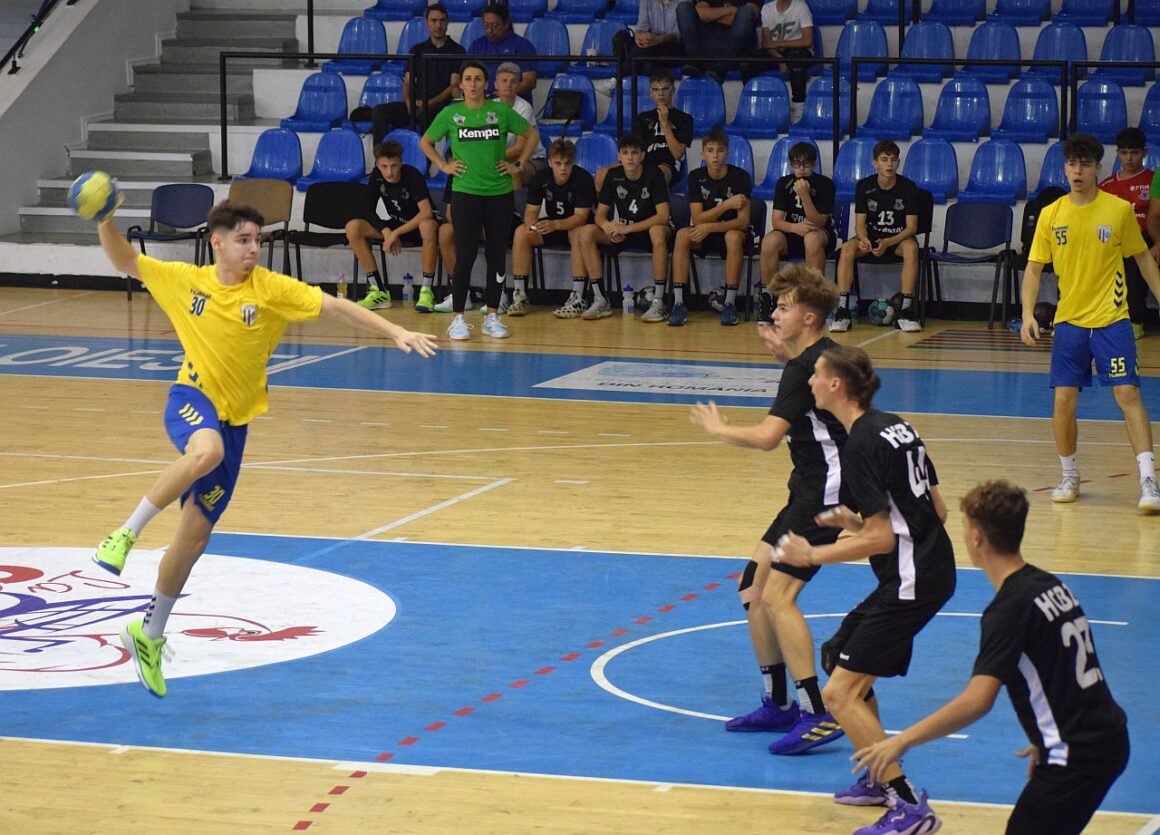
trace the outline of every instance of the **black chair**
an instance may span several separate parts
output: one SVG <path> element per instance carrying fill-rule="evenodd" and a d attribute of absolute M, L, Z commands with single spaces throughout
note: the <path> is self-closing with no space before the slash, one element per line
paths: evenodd
<path fill-rule="evenodd" d="M 745 313 L 746 320 L 752 317 L 753 306 L 753 266 L 755 258 L 759 257 L 766 221 L 766 205 L 764 200 L 750 200 L 750 220 L 743 250 L 745 261 L 745 274 L 740 283 L 738 289 L 745 287 L 748 297 Z M 690 262 L 690 284 L 695 292 L 699 292 L 699 279 L 696 259 L 710 257 L 711 253 L 692 250 Z"/>
<path fill-rule="evenodd" d="M 212 253 L 208 252 L 206 219 L 215 202 L 214 188 L 203 184 L 184 183 L 159 186 L 153 191 L 148 229 L 136 224 L 127 230 L 128 241 L 137 241 L 142 254 L 146 254 L 146 242 L 173 242 L 187 240 L 194 240 L 194 263 L 200 267 L 206 257 L 212 262 Z M 127 297 L 132 298 L 132 280 L 127 278 Z"/>
<path fill-rule="evenodd" d="M 947 210 L 942 251 L 931 252 L 930 258 L 933 277 L 937 284 L 940 263 L 961 264 L 995 263 L 995 267 L 988 323 L 989 330 L 994 324 L 997 298 L 1002 278 L 1003 283 L 1002 322 L 1007 320 L 1008 299 L 1013 305 L 1016 301 L 1015 296 L 1012 239 L 1013 213 L 1009 206 L 996 203 L 954 203 Z M 953 243 L 968 250 L 999 250 L 973 255 L 959 251 L 951 252 L 948 247 Z"/>
<path fill-rule="evenodd" d="M 289 231 L 288 242 L 294 248 L 297 277 L 304 280 L 300 247 L 329 248 L 335 246 L 348 246 L 348 241 L 344 231 L 320 231 L 325 230 L 344 230 L 347 222 L 353 219 L 374 217 L 378 197 L 376 192 L 365 183 L 353 182 L 318 182 L 311 185 L 306 192 L 303 211 L 304 229 Z M 351 296 L 358 299 L 358 269 L 356 260 L 351 277 Z M 378 246 L 383 277 L 387 275 L 385 252 Z"/>
<path fill-rule="evenodd" d="M 936 272 L 932 280 L 930 273 L 930 234 L 932 229 L 934 200 L 931 192 L 920 188 L 918 192 L 919 201 L 916 239 L 919 249 L 919 269 L 916 290 L 915 303 L 920 322 L 925 323 L 927 299 L 933 295 L 937 300 L 942 301 L 941 289 Z M 880 256 L 867 255 L 854 261 L 854 282 L 851 289 L 860 290 L 858 270 L 859 263 L 876 264 L 902 264 L 902 257 L 895 255 Z"/>

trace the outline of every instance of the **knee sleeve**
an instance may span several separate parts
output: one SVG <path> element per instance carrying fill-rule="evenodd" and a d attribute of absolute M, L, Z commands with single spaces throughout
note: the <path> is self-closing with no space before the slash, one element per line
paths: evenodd
<path fill-rule="evenodd" d="M 757 563 L 751 560 L 746 565 L 738 584 L 738 594 L 744 609 L 748 612 L 751 602 L 757 600 L 760 594 L 760 589 L 753 586 L 757 567 Z"/>

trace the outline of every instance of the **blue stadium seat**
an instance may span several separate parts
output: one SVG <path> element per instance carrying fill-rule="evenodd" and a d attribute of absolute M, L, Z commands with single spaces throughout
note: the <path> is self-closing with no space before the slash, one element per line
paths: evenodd
<path fill-rule="evenodd" d="M 556 134 L 555 127 L 563 127 L 563 122 L 559 120 L 553 111 L 553 92 L 560 90 L 579 91 L 583 97 L 579 117 L 571 122 L 568 130 L 576 129 L 576 136 L 581 130 L 586 131 L 593 129 L 596 119 L 596 104 L 595 93 L 592 81 L 589 77 L 572 73 L 566 73 L 556 76 L 549 89 L 546 103 L 538 122 L 541 132 Z"/>
<path fill-rule="evenodd" d="M 678 86 L 674 101 L 674 106 L 690 115 L 694 122 L 694 137 L 701 137 L 711 129 L 723 127 L 725 119 L 725 101 L 721 86 L 713 78 L 706 76 L 698 78 L 686 78 Z"/>
<path fill-rule="evenodd" d="M 1065 174 L 1065 162 L 1062 152 L 1062 142 L 1055 142 L 1048 149 L 1044 157 L 1036 187 L 1028 196 L 1029 200 L 1035 199 L 1044 189 L 1054 186 L 1070 192 L 1070 185 Z"/>
<path fill-rule="evenodd" d="M 808 136 L 816 139 L 832 137 L 833 128 L 833 83 L 830 77 L 822 76 L 811 83 L 808 89 L 801 119 L 787 130 L 790 136 Z M 848 79 L 842 76 L 838 88 L 839 120 L 839 134 L 843 135 L 849 132 L 850 119 L 849 108 L 850 85 Z"/>
<path fill-rule="evenodd" d="M 812 0 L 809 4 L 815 27 L 826 25 L 843 25 L 857 15 L 857 0 Z"/>
<path fill-rule="evenodd" d="M 923 133 L 924 137 L 944 139 L 950 141 L 977 141 L 979 137 L 990 133 L 990 110 L 989 95 L 983 82 L 974 78 L 957 77 L 945 83 L 940 93 L 931 125 Z"/>
<path fill-rule="evenodd" d="M 409 21 L 417 15 L 421 15 L 427 4 L 426 0 L 377 0 L 376 4 L 363 12 L 364 17 L 381 21 Z M 419 17 L 421 23 L 423 18 Z"/>
<path fill-rule="evenodd" d="M 997 0 L 995 9 L 988 18 L 1004 22 L 1014 26 L 1040 26 L 1042 22 L 1047 19 L 1050 13 L 1050 0 Z"/>
<path fill-rule="evenodd" d="M 403 86 L 402 77 L 391 72 L 380 72 L 368 76 L 363 86 L 357 107 L 362 108 L 373 108 L 375 105 L 403 101 Z M 360 118 L 357 120 L 349 119 L 344 123 L 345 127 L 356 130 L 364 134 L 372 131 L 373 123 Z"/>
<path fill-rule="evenodd" d="M 1160 145 L 1160 83 L 1155 83 L 1149 89 L 1145 97 L 1142 107 L 1139 125 L 1146 135 L 1150 144 L 1155 145 Z"/>
<path fill-rule="evenodd" d="M 317 72 L 307 77 L 300 92 L 296 111 L 292 116 L 281 121 L 281 127 L 296 131 L 327 131 L 341 124 L 347 118 L 347 98 L 345 82 L 339 74 Z"/>
<path fill-rule="evenodd" d="M 546 18 L 538 18 L 529 23 L 523 36 L 533 44 L 538 55 L 558 55 L 565 56 L 571 53 L 569 38 L 566 26 L 559 21 Z M 563 70 L 564 62 L 536 61 L 535 69 L 541 77 L 552 76 Z"/>
<path fill-rule="evenodd" d="M 1126 98 L 1120 85 L 1112 81 L 1089 80 L 1080 85 L 1076 94 L 1075 108 L 1077 132 L 1094 134 L 1103 143 L 1114 143 L 1116 134 L 1128 124 Z"/>
<path fill-rule="evenodd" d="M 615 21 L 631 26 L 635 26 L 639 18 L 639 0 L 616 0 L 615 7 L 607 12 L 605 16 L 607 19 Z"/>
<path fill-rule="evenodd" d="M 952 34 L 944 23 L 930 22 L 925 19 L 907 29 L 900 57 L 909 58 L 954 58 L 954 46 Z M 933 65 L 923 64 L 895 65 L 888 73 L 889 77 L 908 78 L 918 82 L 936 83 L 951 74 L 951 66 L 947 64 Z"/>
<path fill-rule="evenodd" d="M 1000 126 L 992 130 L 992 137 L 1020 142 L 1046 142 L 1048 138 L 1059 135 L 1059 109 L 1056 90 L 1047 80 L 1037 78 L 1019 80 L 1009 91 Z"/>
<path fill-rule="evenodd" d="M 786 136 L 776 141 L 771 151 L 767 164 L 765 176 L 760 184 L 754 185 L 754 197 L 764 200 L 772 199 L 777 180 L 784 175 L 791 173 L 788 158 L 788 151 L 794 145 L 800 142 L 807 142 L 817 148 L 816 142 L 812 138 Z M 822 173 L 821 157 L 819 152 L 815 173 Z"/>
<path fill-rule="evenodd" d="M 1026 191 L 1026 168 L 1022 148 L 1016 143 L 1008 140 L 992 139 L 980 145 L 976 150 L 966 187 L 959 195 L 958 202 L 990 202 L 1001 203 L 1009 206 L 1024 198 Z"/>
<path fill-rule="evenodd" d="M 737 107 L 734 121 L 727 126 L 731 134 L 750 138 L 768 138 L 775 134 L 784 133 L 789 124 L 789 95 L 785 82 L 779 77 L 764 76 L 750 79 L 743 87 Z"/>
<path fill-rule="evenodd" d="M 401 30 L 395 53 L 403 55 L 408 54 L 412 46 L 426 40 L 429 36 L 424 17 L 416 17 L 408 20 Z"/>
<path fill-rule="evenodd" d="M 367 171 L 362 137 L 353 130 L 337 129 L 323 134 L 319 143 L 313 166 L 309 174 L 299 179 L 296 185 L 297 190 L 305 192 L 313 183 L 328 181 L 354 182 L 366 176 Z"/>
<path fill-rule="evenodd" d="M 881 24 L 873 20 L 859 20 L 848 23 L 843 29 L 836 48 L 835 55 L 839 62 L 839 73 L 845 78 L 851 78 L 851 59 L 856 56 L 860 58 L 875 57 L 887 57 L 888 49 L 885 31 Z M 858 81 L 872 81 L 886 72 L 886 63 L 874 63 L 859 64 Z"/>
<path fill-rule="evenodd" d="M 479 17 L 486 3 L 486 0 L 440 0 L 447 9 L 449 20 L 459 22 L 469 21 L 473 18 Z M 460 40 L 460 44 L 466 48 L 470 45 L 469 41 Z"/>
<path fill-rule="evenodd" d="M 1134 15 L 1135 19 L 1133 22 L 1138 25 L 1151 26 L 1160 26 L 1160 5 L 1153 3 L 1146 3 L 1141 0 L 1138 0 L 1135 5 Z"/>
<path fill-rule="evenodd" d="M 1017 62 L 1021 57 L 1019 36 L 1015 28 L 1009 24 L 997 21 L 987 21 L 976 28 L 970 40 L 966 57 L 972 59 L 1012 60 Z M 965 67 L 959 71 L 959 75 L 974 77 L 989 83 L 1006 83 L 1019 75 L 1020 69 L 1017 63 L 1007 66 L 992 66 L 982 65 Z"/>
<path fill-rule="evenodd" d="M 729 146 L 727 156 L 727 163 L 743 170 L 749 175 L 751 183 L 755 180 L 755 170 L 752 146 L 746 137 L 730 133 L 728 136 L 729 140 Z"/>
<path fill-rule="evenodd" d="M 1114 0 L 1062 0 L 1060 10 L 1053 15 L 1053 20 L 1070 22 L 1080 26 L 1104 27 L 1111 19 Z"/>
<path fill-rule="evenodd" d="M 624 113 L 622 132 L 629 132 L 633 117 L 633 109 L 631 101 L 632 89 L 632 77 L 622 78 L 620 95 L 612 99 L 605 117 L 596 124 L 593 129 L 598 132 L 614 136 L 618 134 L 616 125 L 617 111 L 622 108 Z M 648 92 L 649 80 L 642 76 L 637 78 L 637 101 L 636 112 L 643 112 L 655 108 Z"/>
<path fill-rule="evenodd" d="M 1152 64 L 1155 60 L 1155 51 L 1151 31 L 1147 28 L 1139 25 L 1121 24 L 1111 28 L 1107 33 L 1100 55 L 1100 61 L 1129 61 Z M 1155 78 L 1155 71 L 1152 67 L 1118 68 L 1096 68 L 1092 70 L 1090 78 L 1114 81 L 1122 86 L 1141 86 Z"/>
<path fill-rule="evenodd" d="M 484 36 L 482 17 L 474 17 L 467 21 L 461 34 L 458 42 L 469 52 L 472 45 L 475 41 Z"/>
<path fill-rule="evenodd" d="M 576 140 L 576 164 L 594 175 L 601 167 L 617 163 L 617 142 L 611 135 L 600 133 L 588 133 Z"/>
<path fill-rule="evenodd" d="M 526 23 L 545 14 L 548 8 L 548 0 L 508 0 L 509 13 L 512 21 Z"/>
<path fill-rule="evenodd" d="M 886 78 L 875 88 L 866 120 L 858 129 L 869 136 L 878 139 L 908 140 L 913 135 L 922 133 L 924 116 L 921 91 L 916 83 L 909 79 L 896 79 Z"/>
<path fill-rule="evenodd" d="M 430 165 L 429 160 L 423 152 L 420 143 L 420 135 L 415 131 L 408 129 L 394 129 L 383 138 L 399 142 L 403 149 L 403 162 L 414 167 L 422 173 L 426 173 Z"/>
<path fill-rule="evenodd" d="M 389 53 L 385 28 L 381 21 L 364 17 L 357 17 L 349 20 L 344 26 L 336 52 L 340 54 L 385 54 Z M 368 75 L 380 67 L 381 61 L 362 59 L 342 58 L 324 62 L 321 68 L 323 72 L 353 75 Z"/>
<path fill-rule="evenodd" d="M 952 144 L 944 140 L 923 138 L 913 143 L 907 151 L 903 169 L 904 175 L 912 180 L 920 187 L 930 192 L 935 202 L 941 205 L 958 194 L 959 182 L 957 155 Z"/>
<path fill-rule="evenodd" d="M 593 20 L 589 25 L 584 36 L 579 54 L 586 56 L 612 56 L 612 37 L 624 28 L 623 24 L 609 20 Z M 607 61 L 590 63 L 585 61 L 573 63 L 568 71 L 598 78 L 609 78 L 615 76 L 615 63 Z"/>
<path fill-rule="evenodd" d="M 872 150 L 876 140 L 872 138 L 857 137 L 841 144 L 834 166 L 834 180 L 836 188 L 836 202 L 850 202 L 854 200 L 856 182 L 874 173 Z"/>
<path fill-rule="evenodd" d="M 1074 23 L 1054 21 L 1040 31 L 1032 57 L 1033 60 L 1087 61 L 1088 57 L 1086 37 L 1082 29 Z M 1061 79 L 1058 68 L 1050 67 L 1030 67 L 1023 71 L 1024 76 L 1042 77 L 1054 84 L 1059 84 Z M 1082 78 L 1086 73 L 1086 69 L 1082 68 L 1077 73 Z"/>
<path fill-rule="evenodd" d="M 876 22 L 885 26 L 898 26 L 899 0 L 868 0 L 866 8 L 856 17 L 860 20 L 867 20 Z M 911 12 L 914 4 L 913 0 L 905 6 L 904 14 L 907 21 L 911 20 Z"/>
<path fill-rule="evenodd" d="M 931 8 L 921 16 L 923 20 L 943 23 L 947 25 L 972 25 L 977 21 L 982 20 L 986 13 L 986 0 L 933 0 Z"/>
<path fill-rule="evenodd" d="M 549 18 L 565 23 L 589 23 L 604 16 L 607 10 L 607 0 L 558 0 L 554 8 L 547 13 Z"/>
<path fill-rule="evenodd" d="M 259 135 L 252 157 L 249 169 L 237 178 L 253 178 L 285 180 L 292 183 L 302 176 L 302 154 L 301 143 L 298 136 L 294 131 L 283 128 L 269 128 Z"/>

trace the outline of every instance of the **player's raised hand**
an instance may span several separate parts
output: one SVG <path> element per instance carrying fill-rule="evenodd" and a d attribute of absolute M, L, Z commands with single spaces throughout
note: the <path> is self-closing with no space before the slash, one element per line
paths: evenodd
<path fill-rule="evenodd" d="M 757 329 L 760 337 L 773 357 L 783 363 L 792 358 L 792 352 L 780 335 L 777 328 L 773 323 L 760 321 Z"/>
<path fill-rule="evenodd" d="M 437 350 L 435 338 L 428 334 L 407 330 L 403 330 L 393 337 L 396 344 L 405 354 L 413 351 L 426 358 L 434 356 Z"/>

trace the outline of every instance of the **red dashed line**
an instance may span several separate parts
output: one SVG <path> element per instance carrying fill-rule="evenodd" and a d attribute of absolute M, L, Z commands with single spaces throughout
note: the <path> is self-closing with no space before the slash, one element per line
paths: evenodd
<path fill-rule="evenodd" d="M 690 601 L 696 599 L 698 595 L 694 594 L 687 594 L 680 599 L 683 601 Z"/>
<path fill-rule="evenodd" d="M 706 590 L 713 590 L 719 587 L 721 585 L 717 583 L 711 583 L 702 587 Z"/>
<path fill-rule="evenodd" d="M 666 606 L 659 607 L 657 611 L 666 613 L 675 609 L 675 606 L 671 604 L 664 605 Z"/>
<path fill-rule="evenodd" d="M 630 631 L 626 628 L 620 628 L 610 633 L 610 635 L 615 637 L 623 635 L 628 633 Z"/>
<path fill-rule="evenodd" d="M 414 744 L 419 741 L 419 738 L 412 736 L 413 737 L 408 737 L 400 741 L 397 745 L 404 746 L 410 746 Z"/>
<path fill-rule="evenodd" d="M 395 756 L 393 752 L 386 752 L 378 755 L 376 758 L 377 761 L 387 761 L 391 759 Z"/>
<path fill-rule="evenodd" d="M 464 716 L 468 715 L 474 711 L 474 707 L 466 706 L 454 712 L 453 715 L 458 716 Z"/>
<path fill-rule="evenodd" d="M 312 824 L 312 822 L 307 820 L 300 820 L 291 828 L 295 831 L 300 831 L 308 829 Z"/>
<path fill-rule="evenodd" d="M 1117 478 L 1126 477 L 1133 474 L 1132 473 L 1128 473 L 1118 473 L 1107 476 L 1107 478 Z"/>
<path fill-rule="evenodd" d="M 596 649 L 604 645 L 604 641 L 595 641 L 587 645 L 586 649 Z"/>
<path fill-rule="evenodd" d="M 330 804 L 326 803 L 317 803 L 309 809 L 311 813 L 319 813 L 324 812 L 328 808 Z"/>
<path fill-rule="evenodd" d="M 643 624 L 649 622 L 652 618 L 649 616 L 644 616 L 637 619 L 633 623 L 639 624 Z"/>
<path fill-rule="evenodd" d="M 726 579 L 737 579 L 741 576 L 741 572 L 733 572 L 733 573 L 726 575 Z"/>
<path fill-rule="evenodd" d="M 546 675 L 553 671 L 555 668 L 551 666 L 546 666 L 536 671 L 536 674 L 541 676 Z"/>
<path fill-rule="evenodd" d="M 521 679 L 516 681 L 509 685 L 509 688 L 517 689 L 526 686 L 529 682 L 526 680 Z"/>
<path fill-rule="evenodd" d="M 349 787 L 343 785 L 339 785 L 333 787 L 327 794 L 334 795 L 341 795 L 345 793 Z"/>
<path fill-rule="evenodd" d="M 580 657 L 580 653 L 573 652 L 564 656 L 559 660 L 569 662 L 575 660 Z"/>
<path fill-rule="evenodd" d="M 491 693 L 480 700 L 486 702 L 493 702 L 498 700 L 502 698 L 502 693 Z"/>
<path fill-rule="evenodd" d="M 357 779 L 366 777 L 368 772 L 364 771 L 354 771 L 349 776 L 353 779 Z"/>
<path fill-rule="evenodd" d="M 425 728 L 426 731 L 431 732 L 437 731 L 446 726 L 446 722 L 439 721 L 430 725 Z"/>

